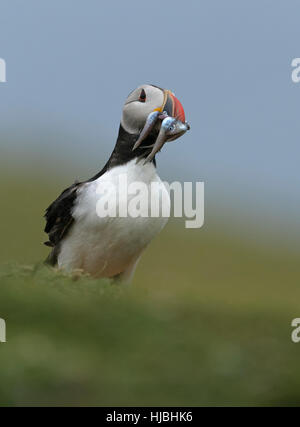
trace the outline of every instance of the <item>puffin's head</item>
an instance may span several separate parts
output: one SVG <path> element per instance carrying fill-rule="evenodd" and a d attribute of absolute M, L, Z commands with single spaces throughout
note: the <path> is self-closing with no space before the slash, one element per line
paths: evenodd
<path fill-rule="evenodd" d="M 146 140 L 150 135 L 155 136 L 154 142 L 151 146 L 152 150 L 146 159 L 146 162 L 151 161 L 157 152 L 161 149 L 165 142 L 175 140 L 191 128 L 185 120 L 185 115 L 184 110 L 180 102 L 171 91 L 163 89 L 153 85 L 145 85 L 140 86 L 130 93 L 125 102 L 122 115 L 121 124 L 125 131 L 130 134 L 138 136 L 132 150 L 134 150 L 139 146 L 143 147 L 142 142 Z M 144 147 L 149 149 L 149 144 Z"/>

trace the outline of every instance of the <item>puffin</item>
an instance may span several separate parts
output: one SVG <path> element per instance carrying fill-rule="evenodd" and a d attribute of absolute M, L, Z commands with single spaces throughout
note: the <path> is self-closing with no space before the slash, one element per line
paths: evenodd
<path fill-rule="evenodd" d="M 166 142 L 174 141 L 191 128 L 185 120 L 185 113 L 181 103 L 172 91 L 150 84 L 145 84 L 138 87 L 129 94 L 124 104 L 118 135 L 113 151 L 103 168 L 95 175 L 86 181 L 76 182 L 64 190 L 54 202 L 45 211 L 46 226 L 44 230 L 48 235 L 49 240 L 44 244 L 52 248 L 45 263 L 70 273 L 78 270 L 97 278 L 108 278 L 122 282 L 130 282 L 134 274 L 138 262 L 145 249 L 151 241 L 165 226 L 169 218 L 169 214 L 163 214 L 160 209 L 157 215 L 130 215 L 126 209 L 135 196 L 131 193 L 124 195 L 125 187 L 119 188 L 126 177 L 127 186 L 138 183 L 148 190 L 146 198 L 155 204 L 170 207 L 170 194 L 157 173 L 155 156 Z M 98 190 L 106 184 L 113 185 L 116 191 L 111 194 L 110 205 L 118 212 L 124 214 L 102 215 L 97 208 L 103 194 Z M 151 189 L 154 184 L 158 185 L 160 190 L 155 192 Z M 116 198 L 116 192 L 120 194 Z"/>

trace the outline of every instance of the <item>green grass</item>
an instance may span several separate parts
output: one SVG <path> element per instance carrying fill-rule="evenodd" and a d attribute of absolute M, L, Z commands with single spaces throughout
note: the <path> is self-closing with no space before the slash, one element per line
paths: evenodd
<path fill-rule="evenodd" d="M 296 252 L 269 248 L 261 248 L 245 239 L 234 237 L 229 230 L 225 233 L 209 225 L 200 230 L 189 230 L 170 224 L 148 248 L 138 268 L 132 287 L 124 289 L 107 281 L 100 281 L 78 274 L 69 276 L 44 266 L 41 262 L 48 250 L 42 246 L 42 210 L 57 192 L 57 186 L 44 186 L 47 190 L 41 191 L 41 184 L 27 181 L 3 186 L 2 245 L 0 275 L 0 316 L 7 322 L 7 343 L 0 343 L 0 405 L 36 404 L 71 405 L 230 405 L 300 405 L 300 377 L 299 366 L 300 346 L 291 342 L 291 319 L 300 316 L 299 256 Z"/>

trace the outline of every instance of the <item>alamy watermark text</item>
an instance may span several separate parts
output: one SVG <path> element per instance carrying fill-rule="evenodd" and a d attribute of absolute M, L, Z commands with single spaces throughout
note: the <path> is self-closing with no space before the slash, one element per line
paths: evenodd
<path fill-rule="evenodd" d="M 293 68 L 291 76 L 293 82 L 295 83 L 299 83 L 300 81 L 300 58 L 294 58 L 291 63 L 291 65 Z"/>
<path fill-rule="evenodd" d="M 6 323 L 4 319 L 0 318 L 0 342 L 6 342 Z"/>
<path fill-rule="evenodd" d="M 0 83 L 5 83 L 6 81 L 6 63 L 4 59 L 0 58 Z"/>

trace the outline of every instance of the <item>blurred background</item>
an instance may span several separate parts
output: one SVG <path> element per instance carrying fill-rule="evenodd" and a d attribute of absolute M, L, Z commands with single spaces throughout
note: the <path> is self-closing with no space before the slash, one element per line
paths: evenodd
<path fill-rule="evenodd" d="M 7 63 L 7 82 L 0 85 L 1 154 L 0 158 L 1 220 L 0 317 L 7 319 L 8 342 L 0 345 L 0 404 L 169 405 L 300 404 L 300 375 L 297 368 L 300 347 L 290 341 L 291 319 L 299 317 L 300 277 L 299 111 L 300 85 L 291 80 L 291 60 L 299 55 L 299 2 L 237 1 L 143 2 L 132 0 L 126 2 L 74 1 L 2 0 L 0 20 L 0 55 Z M 130 91 L 142 83 L 152 83 L 174 91 L 183 104 L 192 130 L 176 143 L 168 145 L 157 158 L 159 175 L 165 180 L 205 181 L 205 225 L 199 230 L 184 229 L 184 221 L 172 221 L 146 252 L 137 270 L 132 288 L 125 294 L 107 284 L 89 279 L 59 275 L 40 266 L 48 251 L 43 245 L 43 211 L 59 193 L 76 179 L 87 179 L 101 169 L 112 150 L 117 134 L 123 102 Z"/>

